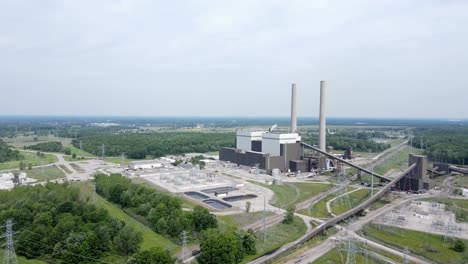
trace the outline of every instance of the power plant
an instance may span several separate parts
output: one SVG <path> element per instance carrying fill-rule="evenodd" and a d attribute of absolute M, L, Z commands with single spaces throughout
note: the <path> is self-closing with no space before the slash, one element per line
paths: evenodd
<path fill-rule="evenodd" d="M 304 154 L 304 148 L 308 145 L 301 143 L 301 137 L 297 132 L 297 110 L 296 99 L 297 95 L 296 84 L 293 83 L 291 89 L 291 121 L 289 133 L 275 131 L 276 125 L 268 130 L 237 130 L 236 135 L 235 148 L 221 148 L 220 153 L 220 160 L 251 167 L 257 167 L 271 173 L 274 169 L 278 169 L 283 172 L 308 172 L 314 169 L 326 170 L 330 167 L 331 161 L 325 156 L 320 154 L 316 155 L 308 155 Z M 320 81 L 320 122 L 319 135 L 320 141 L 319 146 L 322 151 L 326 151 L 326 127 L 325 104 L 325 99 L 326 81 Z"/>

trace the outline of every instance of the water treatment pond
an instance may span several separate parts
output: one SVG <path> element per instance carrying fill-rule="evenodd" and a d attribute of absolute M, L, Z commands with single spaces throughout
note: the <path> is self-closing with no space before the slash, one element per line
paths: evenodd
<path fill-rule="evenodd" d="M 223 198 L 224 201 L 233 202 L 244 200 L 256 198 L 259 196 L 252 194 L 248 194 L 246 195 L 240 195 L 236 196 L 228 197 Z"/>
<path fill-rule="evenodd" d="M 209 197 L 205 195 L 198 192 L 184 192 L 184 194 L 194 199 L 201 200 L 203 200 L 209 198 Z"/>
<path fill-rule="evenodd" d="M 209 205 L 217 209 L 222 209 L 231 208 L 232 206 L 228 204 L 218 200 L 212 199 L 208 199 L 203 201 L 204 203 Z"/>
<path fill-rule="evenodd" d="M 202 192 L 209 194 L 214 193 L 225 193 L 235 191 L 239 189 L 233 187 L 227 186 L 226 187 L 222 187 L 209 189 L 202 190 Z"/>

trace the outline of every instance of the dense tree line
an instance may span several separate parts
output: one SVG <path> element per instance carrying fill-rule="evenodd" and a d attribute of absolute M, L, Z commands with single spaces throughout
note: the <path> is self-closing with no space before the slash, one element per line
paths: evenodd
<path fill-rule="evenodd" d="M 217 219 L 206 208 L 199 206 L 195 206 L 193 212 L 182 210 L 182 203 L 180 199 L 142 185 L 136 184 L 132 184 L 129 179 L 117 174 L 109 176 L 100 174 L 96 176 L 96 191 L 101 195 L 110 201 L 119 205 L 139 215 L 144 217 L 154 231 L 167 237 L 180 244 L 181 233 L 185 231 L 193 233 L 198 233 L 209 228 L 217 228 Z"/>
<path fill-rule="evenodd" d="M 0 141 L 0 163 L 3 162 L 5 162 L 13 160 L 19 160 L 23 158 L 20 154 L 19 151 L 11 149 L 1 138 Z"/>
<path fill-rule="evenodd" d="M 127 157 L 135 159 L 141 159 L 147 156 L 159 157 L 174 154 L 181 154 L 193 152 L 197 152 L 201 153 L 213 151 L 217 151 L 222 147 L 226 147 L 233 146 L 235 135 L 232 133 L 207 133 L 185 132 L 175 132 L 171 133 L 136 133 L 110 134 L 97 134 L 87 135 L 73 141 L 73 146 L 78 147 L 81 141 L 84 150 L 93 154 L 100 156 L 102 152 L 102 145 L 105 144 L 105 153 L 109 156 L 118 156 L 125 152 Z"/>
<path fill-rule="evenodd" d="M 25 148 L 29 149 L 44 152 L 64 152 L 65 149 L 64 148 L 61 142 L 52 141 L 50 142 L 44 142 L 33 145 L 28 146 Z"/>
<path fill-rule="evenodd" d="M 420 128 L 415 130 L 415 136 L 411 142 L 415 147 L 424 149 L 425 153 L 430 160 L 450 163 L 462 165 L 468 165 L 468 128 L 462 127 L 448 127 L 442 128 L 438 128 Z"/>
<path fill-rule="evenodd" d="M 200 240 L 201 241 L 200 246 L 201 253 L 198 259 L 197 259 L 200 264 L 216 264 L 220 263 L 231 264 L 240 263 L 246 255 L 252 255 L 256 254 L 255 235 L 252 229 L 246 232 L 237 230 L 233 231 L 227 231 L 223 232 L 218 229 L 209 229 L 202 232 Z"/>
<path fill-rule="evenodd" d="M 369 134 L 364 133 L 364 134 L 357 133 L 357 134 L 340 134 L 339 133 L 332 135 L 327 135 L 327 145 L 332 147 L 337 150 L 344 150 L 351 146 L 354 151 L 359 151 L 366 152 L 364 151 L 380 152 L 385 150 L 391 147 L 391 144 L 378 143 L 374 141 L 369 138 Z M 318 135 L 303 135 L 303 141 L 312 144 L 318 144 Z"/>
<path fill-rule="evenodd" d="M 111 217 L 107 210 L 88 204 L 80 199 L 79 188 L 71 187 L 66 184 L 62 185 L 49 183 L 44 186 L 20 187 L 13 190 L 0 192 L 0 223 L 4 224 L 6 219 L 14 219 L 15 241 L 15 249 L 18 254 L 33 259 L 42 259 L 49 263 L 96 263 L 101 257 L 113 255 L 130 256 L 138 251 L 142 238 L 142 234 L 129 227 L 122 221 Z"/>
<path fill-rule="evenodd" d="M 363 131 L 347 130 L 343 130 L 345 131 L 340 131 L 333 135 L 333 136 L 338 137 L 343 137 L 350 138 L 367 140 L 376 139 L 393 139 L 396 137 L 392 137 L 386 136 L 388 135 L 383 132 L 379 131 Z"/>

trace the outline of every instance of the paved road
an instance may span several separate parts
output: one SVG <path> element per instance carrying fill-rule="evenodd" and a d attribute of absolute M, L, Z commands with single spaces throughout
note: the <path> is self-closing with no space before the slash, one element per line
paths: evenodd
<path fill-rule="evenodd" d="M 379 216 L 388 212 L 395 208 L 411 202 L 412 200 L 424 198 L 431 197 L 430 193 L 425 195 L 414 195 L 410 197 L 394 201 L 392 204 L 388 204 L 376 210 L 369 213 L 364 217 L 359 218 L 358 220 L 352 223 L 346 228 L 338 225 L 336 227 L 342 230 L 335 236 L 345 239 L 347 231 L 354 237 L 364 242 L 364 244 L 368 240 L 359 236 L 355 232 L 361 229 L 366 224 L 370 222 Z M 320 257 L 324 255 L 335 247 L 336 243 L 330 238 L 315 247 L 319 247 L 319 251 L 314 247 L 305 252 L 291 260 L 287 263 L 310 263 L 314 261 Z M 403 257 L 403 253 L 397 251 L 391 248 L 379 244 L 375 242 L 369 243 L 368 241 L 368 245 L 371 245 L 400 257 Z M 408 256 L 408 259 L 416 263 L 421 263 L 426 264 L 427 262 L 416 257 L 412 256 Z"/>

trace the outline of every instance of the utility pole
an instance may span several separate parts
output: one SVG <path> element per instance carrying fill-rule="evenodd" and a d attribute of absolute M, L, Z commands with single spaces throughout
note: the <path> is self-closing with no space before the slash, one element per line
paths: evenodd
<path fill-rule="evenodd" d="M 96 203 L 96 180 L 94 180 L 93 183 L 92 187 L 93 185 L 93 195 L 92 200 L 93 198 L 93 203 Z"/>
<path fill-rule="evenodd" d="M 12 219 L 8 219 L 7 221 L 6 219 L 6 235 L 5 233 L 6 241 L 6 246 L 4 260 L 4 264 L 18 264 L 18 262 L 14 248 L 13 233 L 14 235 L 12 228 L 13 224 L 13 220 Z"/>
<path fill-rule="evenodd" d="M 182 233 L 182 248 L 181 259 L 183 263 L 184 263 L 187 258 L 187 232 L 184 230 Z"/>
<path fill-rule="evenodd" d="M 347 251 L 348 251 L 346 264 L 356 264 L 356 250 L 353 239 L 352 237 L 348 237 L 348 247 Z"/>
<path fill-rule="evenodd" d="M 375 196 L 374 195 L 374 174 L 373 169 L 372 167 L 371 182 L 371 197 Z"/>
<path fill-rule="evenodd" d="M 402 262 L 404 264 L 409 264 L 409 260 L 408 257 L 409 251 L 407 247 L 406 247 L 403 253 L 403 257 Z"/>
<path fill-rule="evenodd" d="M 267 241 L 266 240 L 266 198 L 264 193 L 264 203 L 263 220 L 263 242 Z"/>

